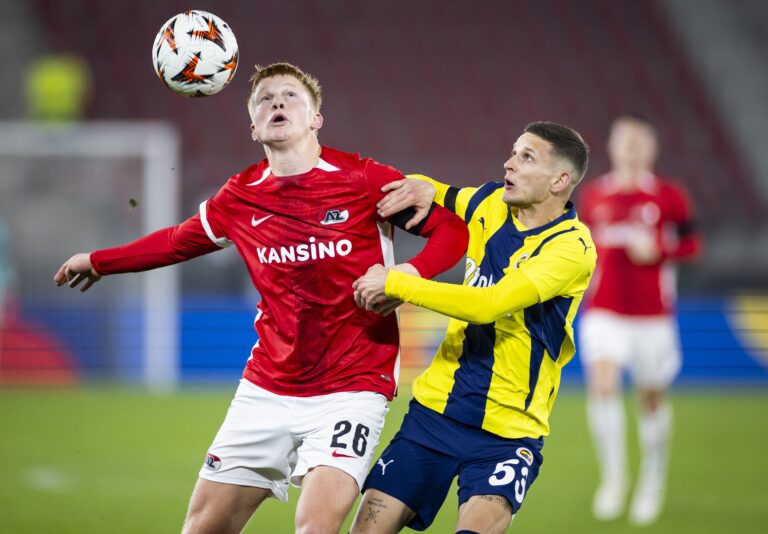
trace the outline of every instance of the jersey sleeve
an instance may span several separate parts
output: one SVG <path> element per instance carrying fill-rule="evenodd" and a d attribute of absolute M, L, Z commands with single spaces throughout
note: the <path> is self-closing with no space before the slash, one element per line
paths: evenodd
<path fill-rule="evenodd" d="M 596 258 L 594 247 L 588 235 L 558 238 L 562 242 L 545 250 L 547 245 L 555 245 L 554 241 L 544 245 L 539 253 L 524 264 L 524 268 L 510 270 L 492 287 L 473 287 L 427 281 L 391 270 L 386 279 L 385 292 L 388 297 L 397 298 L 457 319 L 479 324 L 485 324 L 495 321 L 505 315 L 568 293 L 568 287 L 581 280 L 579 287 L 585 288 L 594 269 Z M 578 237 L 585 238 L 587 249 L 578 241 Z"/>
<path fill-rule="evenodd" d="M 433 204 L 427 217 L 414 227 L 407 231 L 427 238 L 427 242 L 421 252 L 407 261 L 425 278 L 430 278 L 453 267 L 464 256 L 469 238 L 467 229 L 461 220 L 444 208 Z M 368 160 L 366 167 L 370 193 L 376 201 L 384 197 L 381 188 L 387 183 L 405 178 L 402 173 L 391 167 Z M 389 217 L 388 221 L 405 230 L 405 224 L 413 214 L 413 209 L 411 208 Z"/>
<path fill-rule="evenodd" d="M 398 271 L 390 270 L 386 278 L 385 293 L 388 297 L 396 298 L 456 319 L 478 324 L 488 324 L 508 314 L 530 306 L 539 302 L 539 295 L 535 286 L 521 271 L 513 271 L 502 278 L 496 285 L 489 287 L 475 287 L 431 281 L 409 275 Z"/>
<path fill-rule="evenodd" d="M 541 245 L 526 262 L 521 265 L 520 270 L 536 287 L 540 301 L 544 302 L 558 296 L 568 294 L 569 288 L 576 287 L 585 289 L 594 270 L 597 258 L 595 246 L 588 232 L 576 230 L 564 233 Z"/>
<path fill-rule="evenodd" d="M 226 207 L 230 194 L 229 189 L 232 179 L 213 196 L 199 205 L 199 215 L 202 226 L 208 238 L 220 248 L 225 248 L 231 246 L 233 242 L 227 237 L 226 229 L 229 227 Z"/>
<path fill-rule="evenodd" d="M 203 228 L 199 214 L 195 216 L 176 226 L 156 231 L 127 244 L 112 248 L 95 251 L 91 253 L 90 257 L 93 267 L 99 274 L 104 275 L 132 272 L 139 272 L 170 265 L 191 259 L 220 249 L 211 242 Z"/>
<path fill-rule="evenodd" d="M 435 202 L 439 205 L 444 207 L 454 213 L 462 219 L 465 219 L 466 214 L 470 201 L 478 190 L 478 188 L 471 187 L 459 188 L 445 184 L 425 175 L 417 174 L 412 174 L 407 177 L 430 182 L 436 189 L 436 193 Z"/>
<path fill-rule="evenodd" d="M 702 243 L 700 233 L 696 227 L 691 200 L 686 191 L 680 187 L 670 186 L 669 200 L 670 218 L 674 227 L 674 232 L 670 239 L 664 240 L 663 253 L 665 258 L 680 259 L 693 259 L 701 253 Z"/>

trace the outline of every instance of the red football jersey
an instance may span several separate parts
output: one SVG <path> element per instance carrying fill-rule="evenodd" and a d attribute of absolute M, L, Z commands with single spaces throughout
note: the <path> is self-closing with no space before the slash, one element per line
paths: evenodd
<path fill-rule="evenodd" d="M 382 316 L 356 307 L 351 284 L 373 264 L 394 265 L 393 228 L 376 215 L 376 202 L 384 196 L 379 189 L 386 183 L 403 178 L 399 171 L 369 159 L 323 147 L 318 165 L 305 174 L 287 177 L 274 177 L 266 159 L 230 179 L 216 195 L 200 205 L 200 218 L 209 238 L 220 246 L 236 245 L 262 298 L 254 325 L 259 337 L 245 368 L 243 378 L 277 394 L 307 396 L 342 391 L 366 390 L 379 392 L 391 398 L 395 392 L 399 369 L 399 336 L 397 314 Z"/>
<path fill-rule="evenodd" d="M 601 308 L 628 315 L 660 315 L 672 313 L 676 297 L 676 275 L 673 260 L 697 255 L 699 247 L 699 239 L 693 228 L 690 202 L 683 188 L 657 176 L 648 173 L 637 190 L 621 191 L 611 181 L 610 175 L 604 175 L 585 185 L 580 196 L 579 216 L 590 228 L 598 253 L 597 267 L 585 300 L 586 307 Z M 632 262 L 627 252 L 628 243 L 637 238 L 654 239 L 662 254 L 657 262 L 647 265 L 638 265 Z"/>

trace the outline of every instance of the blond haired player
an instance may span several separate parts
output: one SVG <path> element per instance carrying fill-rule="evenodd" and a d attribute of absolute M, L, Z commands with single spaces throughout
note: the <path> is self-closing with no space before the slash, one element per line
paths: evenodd
<path fill-rule="evenodd" d="M 399 171 L 366 158 L 320 145 L 317 134 L 322 125 L 320 84 L 315 79 L 289 63 L 278 63 L 257 70 L 248 102 L 252 139 L 265 147 L 266 158 L 231 177 L 213 197 L 199 205 L 199 213 L 178 226 L 162 230 L 121 247 L 75 255 L 56 272 L 55 283 L 75 286 L 86 279 L 86 290 L 103 275 L 151 269 L 182 261 L 235 244 L 261 297 L 254 326 L 259 338 L 251 351 L 237 393 L 206 458 L 192 496 L 183 531 L 189 533 L 238 533 L 267 496 L 286 500 L 289 483 L 302 487 L 295 519 L 295 532 L 337 533 L 359 492 L 383 424 L 388 401 L 396 391 L 399 367 L 399 338 L 396 314 L 380 315 L 355 307 L 351 283 L 376 262 L 393 266 L 392 224 L 402 226 L 412 216 L 406 211 L 382 219 L 375 211 L 384 185 L 404 177 Z M 454 265 L 464 253 L 468 233 L 459 219 L 437 206 L 425 222 L 409 231 L 429 238 L 422 253 L 397 268 L 427 278 Z M 389 300 L 376 310 L 390 312 L 399 302 Z"/>

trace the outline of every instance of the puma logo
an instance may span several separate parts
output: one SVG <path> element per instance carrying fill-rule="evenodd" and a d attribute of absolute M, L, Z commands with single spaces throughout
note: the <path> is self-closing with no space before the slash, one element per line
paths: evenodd
<path fill-rule="evenodd" d="M 579 237 L 578 239 L 582 244 L 584 247 L 584 254 L 589 248 L 593 248 L 592 247 L 587 245 L 583 238 Z"/>
<path fill-rule="evenodd" d="M 377 465 L 381 466 L 382 470 L 382 476 L 384 476 L 385 475 L 386 467 L 390 464 L 394 462 L 394 459 L 389 461 L 385 463 L 382 458 L 378 458 Z"/>

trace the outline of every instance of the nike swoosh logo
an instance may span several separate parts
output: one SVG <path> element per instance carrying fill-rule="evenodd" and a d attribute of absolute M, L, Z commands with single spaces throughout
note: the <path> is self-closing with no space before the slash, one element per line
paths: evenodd
<path fill-rule="evenodd" d="M 332 452 L 332 456 L 335 457 L 354 458 L 355 458 L 355 456 L 343 454 L 338 452 L 337 450 L 333 450 Z"/>
<path fill-rule="evenodd" d="M 274 215 L 270 214 L 257 220 L 255 217 L 255 214 L 252 218 L 251 223 L 253 227 L 257 226 L 268 219 Z"/>

